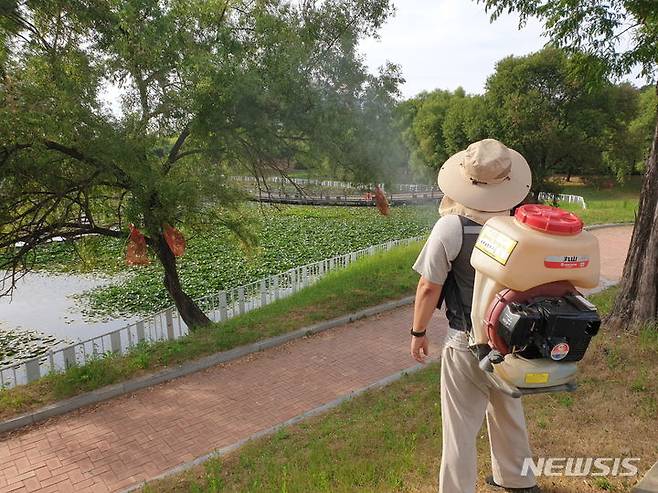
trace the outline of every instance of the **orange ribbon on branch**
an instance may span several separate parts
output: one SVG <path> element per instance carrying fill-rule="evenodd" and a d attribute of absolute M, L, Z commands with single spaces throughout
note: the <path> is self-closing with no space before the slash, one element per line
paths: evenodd
<path fill-rule="evenodd" d="M 146 240 L 144 236 L 134 224 L 130 224 L 130 233 L 127 246 L 126 255 L 126 263 L 129 265 L 150 265 L 150 259 L 148 258 Z"/>
<path fill-rule="evenodd" d="M 183 235 L 180 231 L 165 223 L 164 226 L 164 237 L 170 249 L 175 256 L 178 257 L 183 255 L 185 251 L 186 247 L 186 243 L 185 239 Z"/>

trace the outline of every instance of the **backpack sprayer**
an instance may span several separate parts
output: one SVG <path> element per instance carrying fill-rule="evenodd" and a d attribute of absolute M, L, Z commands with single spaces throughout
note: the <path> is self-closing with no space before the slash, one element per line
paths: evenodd
<path fill-rule="evenodd" d="M 581 295 L 576 288 L 595 288 L 599 281 L 599 246 L 596 237 L 583 229 L 583 223 L 575 214 L 556 208 L 540 205 L 525 205 L 517 209 L 514 217 L 499 216 L 489 219 L 480 232 L 471 257 L 471 263 L 476 271 L 471 315 L 472 329 L 469 335 L 469 345 L 475 348 L 480 367 L 489 377 L 492 384 L 509 395 L 519 397 L 523 394 L 574 390 L 578 363 L 584 356 L 591 338 L 597 334 L 601 323 L 596 307 Z"/>

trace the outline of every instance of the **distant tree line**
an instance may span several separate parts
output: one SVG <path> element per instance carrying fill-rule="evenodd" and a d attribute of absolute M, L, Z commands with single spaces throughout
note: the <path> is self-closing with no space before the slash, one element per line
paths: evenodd
<path fill-rule="evenodd" d="M 487 79 L 484 95 L 468 95 L 461 87 L 454 91 L 440 90 L 422 93 L 399 104 L 397 110 L 397 119 L 402 138 L 407 150 L 409 167 L 416 179 L 433 180 L 438 169 L 449 156 L 465 148 L 472 142 L 485 138 L 496 138 L 522 153 L 533 169 L 533 192 L 550 191 L 554 186 L 547 179 L 556 173 L 565 174 L 569 180 L 572 175 L 610 175 L 622 180 L 630 174 L 642 172 L 651 147 L 658 100 L 653 85 L 639 89 L 628 83 L 615 84 L 603 78 L 595 85 L 578 70 L 579 60 L 559 49 L 548 47 L 541 51 L 522 57 L 510 56 L 497 63 L 495 72 Z"/>

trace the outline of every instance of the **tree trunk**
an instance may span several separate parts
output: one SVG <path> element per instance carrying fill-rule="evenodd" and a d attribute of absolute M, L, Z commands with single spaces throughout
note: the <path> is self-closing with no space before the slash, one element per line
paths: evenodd
<path fill-rule="evenodd" d="M 190 329 L 196 327 L 210 324 L 212 322 L 186 293 L 182 289 L 178 275 L 175 257 L 171 251 L 165 239 L 161 234 L 154 238 L 156 245 L 156 253 L 165 270 L 164 280 L 164 284 L 168 292 L 174 301 L 176 307 L 182 318 Z"/>
<path fill-rule="evenodd" d="M 658 120 L 657 122 L 652 147 L 646 166 L 646 171 L 641 192 L 638 212 L 636 218 L 628 255 L 626 259 L 619 292 L 614 305 L 610 318 L 612 322 L 621 326 L 634 326 L 653 321 L 658 319 L 658 137 Z M 656 88 L 658 93 L 658 84 Z"/>

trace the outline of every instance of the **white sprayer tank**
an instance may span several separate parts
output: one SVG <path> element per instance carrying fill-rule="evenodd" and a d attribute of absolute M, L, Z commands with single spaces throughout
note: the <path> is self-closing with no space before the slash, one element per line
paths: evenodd
<path fill-rule="evenodd" d="M 473 344 L 488 344 L 486 322 L 487 311 L 497 294 L 506 289 L 523 292 L 541 285 L 566 280 L 578 288 L 593 288 L 598 285 L 600 272 L 598 239 L 589 232 L 584 230 L 582 221 L 572 213 L 557 208 L 540 205 L 525 205 L 517 210 L 514 217 L 506 216 L 493 217 L 486 222 L 473 250 L 470 262 L 476 271 L 472 309 Z M 516 364 L 514 355 L 507 354 L 503 363 L 494 366 L 495 371 L 508 381 L 520 387 L 527 387 L 562 384 L 572 379 L 576 371 L 576 363 L 561 363 L 544 360 L 523 360 L 523 365 Z M 538 366 L 529 373 L 528 366 Z"/>

